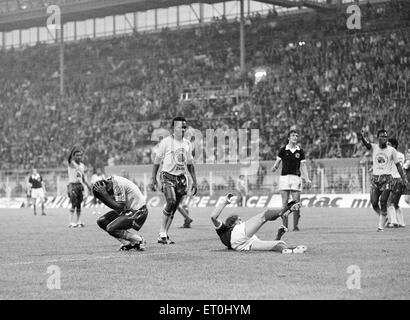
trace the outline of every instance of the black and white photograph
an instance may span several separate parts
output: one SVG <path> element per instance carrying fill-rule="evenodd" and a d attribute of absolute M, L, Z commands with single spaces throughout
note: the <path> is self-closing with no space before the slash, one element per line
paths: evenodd
<path fill-rule="evenodd" d="M 0 300 L 72 300 L 135 301 L 135 311 L 146 308 L 152 319 L 202 318 L 259 318 L 270 301 L 323 300 L 410 300 L 410 0 L 0 0 Z"/>

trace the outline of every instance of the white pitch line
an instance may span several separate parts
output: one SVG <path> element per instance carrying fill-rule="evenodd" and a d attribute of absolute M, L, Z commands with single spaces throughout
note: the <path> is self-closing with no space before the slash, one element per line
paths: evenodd
<path fill-rule="evenodd" d="M 153 256 L 169 254 L 181 253 L 182 252 L 175 251 L 173 252 L 151 253 L 144 253 L 136 255 L 128 255 L 126 256 L 122 255 L 99 256 L 87 258 L 82 258 L 60 259 L 55 259 L 39 261 L 23 261 L 11 263 L 1 264 L 0 266 L 5 267 L 24 265 L 37 264 L 46 264 L 53 263 L 83 261 L 98 260 L 118 258 L 135 257 Z"/>

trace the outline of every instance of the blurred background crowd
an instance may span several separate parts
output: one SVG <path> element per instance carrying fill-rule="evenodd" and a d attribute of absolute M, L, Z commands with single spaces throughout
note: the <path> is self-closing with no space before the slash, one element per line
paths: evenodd
<path fill-rule="evenodd" d="M 1 154 L 0 169 L 29 169 L 35 164 L 38 168 L 65 167 L 68 153 L 74 143 L 81 143 L 86 150 L 87 162 L 94 167 L 109 165 L 151 163 L 151 149 L 156 143 L 152 137 L 155 129 L 169 127 L 170 119 L 177 115 L 184 115 L 193 128 L 201 130 L 212 129 L 247 128 L 260 130 L 259 151 L 262 160 L 272 160 L 286 140 L 287 132 L 293 127 L 300 131 L 301 145 L 312 159 L 326 158 L 361 157 L 365 154 L 359 140 L 359 133 L 365 126 L 373 135 L 381 126 L 399 140 L 402 149 L 410 148 L 410 95 L 410 1 L 393 1 L 362 7 L 362 30 L 346 29 L 346 12 L 323 16 L 318 14 L 280 16 L 273 10 L 266 16 L 257 15 L 246 17 L 245 32 L 247 74 L 240 73 L 239 34 L 239 20 L 215 19 L 212 23 L 176 31 L 165 29 L 155 33 L 138 33 L 106 39 L 88 39 L 64 44 L 65 94 L 61 98 L 59 86 L 59 46 L 42 44 L 22 49 L 12 49 L 0 52 L 0 142 Z M 261 76 L 254 76 L 259 69 Z"/>

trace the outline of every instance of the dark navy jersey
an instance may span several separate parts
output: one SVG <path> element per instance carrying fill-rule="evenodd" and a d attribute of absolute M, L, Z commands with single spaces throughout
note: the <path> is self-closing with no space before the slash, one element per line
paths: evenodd
<path fill-rule="evenodd" d="M 223 222 L 220 227 L 216 229 L 216 231 L 222 242 L 228 249 L 232 249 L 231 246 L 231 235 L 233 228 L 233 226 L 231 227 L 226 226 Z"/>
<path fill-rule="evenodd" d="M 300 164 L 302 160 L 305 160 L 305 154 L 303 150 L 299 147 L 296 148 L 296 150 L 291 150 L 286 146 L 281 148 L 278 154 L 278 156 L 282 161 L 282 170 L 281 175 L 295 175 L 299 176 L 301 175 L 300 170 Z"/>
<path fill-rule="evenodd" d="M 42 183 L 43 179 L 42 179 L 41 175 L 37 174 L 38 175 L 31 175 L 28 181 L 33 189 L 42 188 Z"/>

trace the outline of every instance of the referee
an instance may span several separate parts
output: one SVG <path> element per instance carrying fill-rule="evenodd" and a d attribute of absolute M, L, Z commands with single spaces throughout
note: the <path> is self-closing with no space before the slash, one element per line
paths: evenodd
<path fill-rule="evenodd" d="M 272 168 L 272 172 L 275 172 L 278 168 L 280 163 L 283 162 L 282 167 L 281 175 L 279 179 L 279 188 L 282 200 L 282 209 L 288 204 L 290 193 L 292 196 L 292 200 L 299 202 L 302 188 L 302 183 L 301 174 L 308 188 L 311 186 L 311 181 L 308 176 L 308 172 L 306 164 L 305 155 L 304 151 L 297 144 L 299 136 L 295 130 L 291 130 L 288 134 L 288 144 L 280 149 L 276 160 Z M 294 222 L 294 226 L 293 231 L 299 231 L 298 225 L 300 217 L 300 210 L 298 210 L 293 212 Z M 284 226 L 288 229 L 288 219 L 287 216 L 282 218 Z"/>

